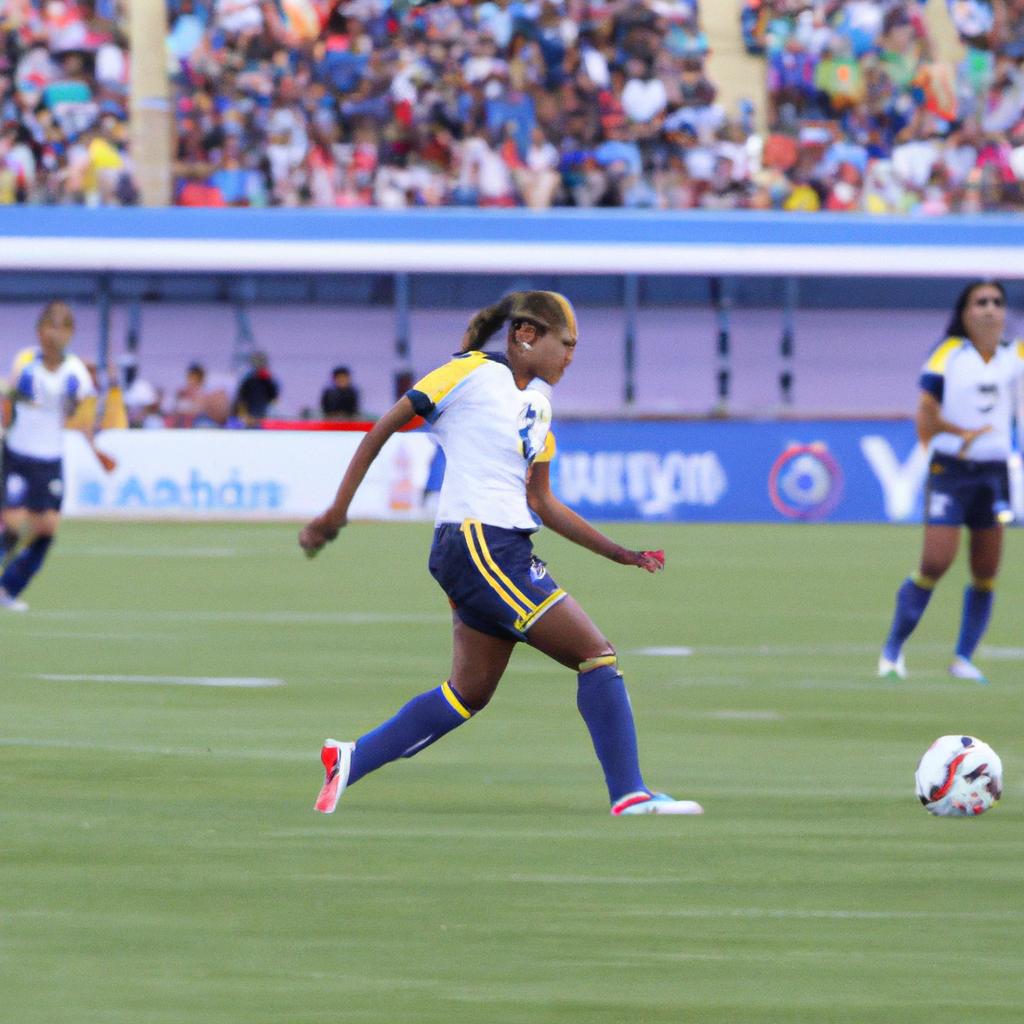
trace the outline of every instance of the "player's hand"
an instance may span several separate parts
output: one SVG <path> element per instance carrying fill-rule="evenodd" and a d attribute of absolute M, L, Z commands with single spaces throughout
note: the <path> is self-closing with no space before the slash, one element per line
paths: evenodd
<path fill-rule="evenodd" d="M 958 458 L 963 458 L 971 444 L 978 438 L 992 430 L 991 426 L 987 425 L 981 428 L 970 430 L 966 430 L 961 436 L 962 440 L 962 444 L 958 454 Z"/>
<path fill-rule="evenodd" d="M 110 456 L 98 449 L 94 448 L 95 454 L 106 472 L 111 474 L 117 467 L 117 462 Z"/>
<path fill-rule="evenodd" d="M 665 564 L 664 550 L 658 550 L 656 551 L 650 551 L 630 552 L 632 559 L 631 564 L 644 569 L 653 574 L 657 571 L 664 570 Z"/>
<path fill-rule="evenodd" d="M 311 521 L 300 531 L 298 537 L 299 543 L 309 559 L 313 557 L 329 542 L 336 538 L 340 530 L 347 523 L 345 519 L 336 524 L 334 520 L 325 513 Z"/>

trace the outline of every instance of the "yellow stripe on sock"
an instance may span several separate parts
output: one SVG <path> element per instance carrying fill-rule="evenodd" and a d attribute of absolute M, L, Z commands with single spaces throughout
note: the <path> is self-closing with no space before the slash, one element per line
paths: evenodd
<path fill-rule="evenodd" d="M 542 615 L 567 594 L 564 590 L 559 589 L 554 592 L 547 598 L 530 614 L 516 623 L 517 628 L 524 632 L 527 629 Z"/>
<path fill-rule="evenodd" d="M 579 673 L 584 673 L 598 667 L 617 664 L 617 657 L 614 655 L 607 655 L 585 661 L 579 664 L 578 669 Z"/>
<path fill-rule="evenodd" d="M 990 592 L 994 590 L 996 582 L 996 577 L 986 578 L 973 577 L 973 585 L 976 590 L 984 592 Z"/>
<path fill-rule="evenodd" d="M 472 712 L 464 706 L 458 697 L 452 689 L 449 682 L 447 681 L 442 684 L 442 694 L 454 710 L 464 719 L 468 719 L 472 717 Z"/>
<path fill-rule="evenodd" d="M 928 591 L 934 589 L 938 581 L 922 575 L 920 572 L 915 570 L 910 576 L 911 581 L 917 586 Z"/>
<path fill-rule="evenodd" d="M 477 521 L 467 520 L 462 523 L 461 530 L 465 537 L 470 554 L 478 570 L 486 581 L 505 603 L 515 611 L 518 617 L 523 618 L 529 615 L 533 610 L 533 605 L 526 601 L 527 607 L 522 607 L 504 590 L 500 584 L 489 572 L 476 548 L 476 543 L 471 526 Z"/>

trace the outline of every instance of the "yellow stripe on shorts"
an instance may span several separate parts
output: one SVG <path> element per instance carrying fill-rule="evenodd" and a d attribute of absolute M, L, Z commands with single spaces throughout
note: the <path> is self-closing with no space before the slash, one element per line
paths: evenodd
<path fill-rule="evenodd" d="M 483 541 L 483 535 L 482 526 L 479 521 L 467 519 L 462 523 L 461 530 L 465 537 L 470 554 L 479 572 L 491 587 L 507 605 L 513 609 L 520 618 L 530 615 L 536 608 L 533 604 L 519 594 L 522 601 L 522 606 L 503 587 L 490 573 L 477 549 L 473 526 L 480 527 L 480 543 L 490 565 L 497 569 Z M 514 592 L 519 593 L 513 586 Z"/>

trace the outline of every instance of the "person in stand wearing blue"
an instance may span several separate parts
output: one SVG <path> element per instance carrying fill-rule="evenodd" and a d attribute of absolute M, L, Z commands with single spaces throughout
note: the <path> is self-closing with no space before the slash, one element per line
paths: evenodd
<path fill-rule="evenodd" d="M 905 580 L 897 594 L 895 616 L 878 664 L 880 678 L 906 679 L 903 646 L 924 613 L 936 585 L 954 561 L 964 525 L 970 532 L 970 567 L 973 580 L 965 589 L 961 630 L 949 671 L 953 676 L 985 683 L 985 676 L 971 660 L 989 622 L 1000 559 L 1004 524 L 1011 521 L 1007 460 L 1011 453 L 1013 420 L 1019 406 L 1024 375 L 1024 345 L 1005 340 L 1006 294 L 1001 283 L 979 280 L 966 287 L 959 298 L 944 341 L 934 350 L 922 370 L 920 403 L 915 422 L 921 442 L 933 446 L 925 502 L 926 521 L 923 550 L 918 570 Z"/>
<path fill-rule="evenodd" d="M 664 552 L 629 551 L 604 536 L 553 496 L 548 467 L 555 450 L 547 398 L 527 385 L 536 378 L 555 385 L 571 363 L 577 340 L 576 318 L 569 302 L 558 293 L 533 291 L 514 294 L 475 315 L 463 339 L 461 353 L 417 383 L 368 433 L 355 453 L 331 508 L 302 528 L 298 542 L 312 557 L 346 525 L 348 507 L 366 472 L 388 438 L 418 414 L 428 420 L 448 459 L 439 501 L 429 570 L 447 594 L 453 610 L 453 663 L 450 677 L 441 686 L 416 696 L 391 719 L 352 743 L 327 740 L 320 755 L 327 775 L 315 809 L 332 813 L 344 788 L 399 757 L 411 757 L 481 711 L 493 696 L 516 644 L 524 641 L 578 674 L 577 706 L 588 728 L 606 780 L 613 815 L 702 813 L 700 805 L 648 790 L 641 776 L 632 710 L 613 647 L 576 602 L 552 580 L 545 563 L 534 557 L 531 537 L 541 523 L 574 542 L 613 561 L 654 572 L 664 568 Z M 483 353 L 482 347 L 508 321 L 506 355 Z"/>

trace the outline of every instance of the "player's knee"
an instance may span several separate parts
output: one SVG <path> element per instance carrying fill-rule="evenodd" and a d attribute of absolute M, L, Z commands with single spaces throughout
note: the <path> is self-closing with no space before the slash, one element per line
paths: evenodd
<path fill-rule="evenodd" d="M 919 585 L 929 589 L 935 586 L 944 575 L 949 567 L 949 562 L 926 559 L 922 563 L 915 579 Z"/>
<path fill-rule="evenodd" d="M 606 645 L 605 649 L 601 652 L 590 658 L 581 661 L 578 666 L 578 672 L 582 674 L 604 666 L 610 666 L 617 671 L 617 656 L 615 650 L 610 645 Z"/>

